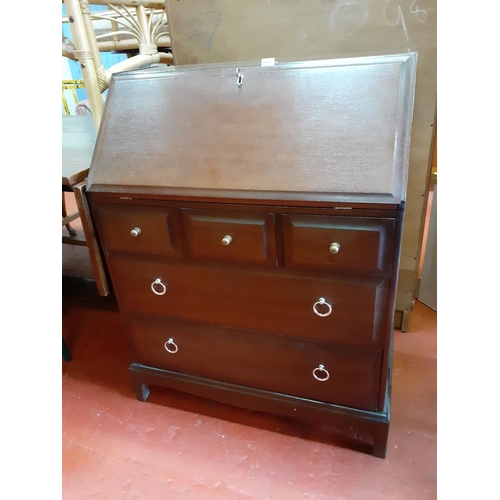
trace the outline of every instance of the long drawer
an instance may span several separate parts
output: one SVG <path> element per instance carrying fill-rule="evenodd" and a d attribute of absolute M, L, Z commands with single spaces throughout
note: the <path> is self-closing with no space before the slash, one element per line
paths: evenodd
<path fill-rule="evenodd" d="M 388 294 L 388 280 L 381 278 L 342 276 L 334 279 L 302 277 L 278 268 L 267 272 L 252 271 L 214 265 L 173 264 L 157 260 L 145 260 L 135 256 L 114 255 L 110 262 L 110 266 L 117 296 L 122 308 L 131 312 L 144 313 L 275 333 L 349 345 L 375 348 L 381 347 Z"/>
<path fill-rule="evenodd" d="M 127 320 L 128 328 L 136 361 L 141 364 L 215 379 L 301 397 L 367 410 L 377 410 L 377 406 L 382 355 L 380 351 L 348 348 L 310 341 L 303 341 L 279 335 L 190 322 L 137 316 Z"/>

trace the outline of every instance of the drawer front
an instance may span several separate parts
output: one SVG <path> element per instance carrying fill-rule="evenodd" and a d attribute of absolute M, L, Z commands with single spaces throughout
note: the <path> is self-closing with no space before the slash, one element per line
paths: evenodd
<path fill-rule="evenodd" d="M 144 365 L 176 371 L 321 401 L 367 410 L 377 410 L 382 355 L 380 351 L 346 348 L 259 332 L 173 320 L 164 320 L 149 317 L 132 319 L 127 322 L 136 361 Z"/>
<path fill-rule="evenodd" d="M 355 217 L 283 215 L 285 266 L 297 268 L 323 269 L 335 272 L 376 276 L 390 276 L 392 263 L 392 251 L 395 223 L 394 219 L 383 219 Z"/>
<path fill-rule="evenodd" d="M 175 238 L 173 210 L 167 208 L 155 207 L 129 206 L 116 204 L 101 204 L 96 207 L 105 245 L 108 250 L 115 251 L 121 251 L 160 255 L 180 256 L 179 238 Z"/>
<path fill-rule="evenodd" d="M 379 347 L 383 344 L 384 321 L 387 305 L 388 280 L 379 278 L 360 278 L 352 276 L 337 277 L 333 280 L 320 278 L 309 279 L 293 276 L 283 270 L 261 271 L 244 271 L 212 265 L 208 266 L 154 262 L 128 257 L 115 255 L 111 262 L 112 277 L 121 308 L 133 312 L 144 313 L 262 331 L 357 346 Z"/>
<path fill-rule="evenodd" d="M 239 263 L 247 263 L 272 266 L 277 266 L 274 220 L 274 214 L 214 211 L 186 209 L 182 211 L 190 257 L 194 259 Z"/>

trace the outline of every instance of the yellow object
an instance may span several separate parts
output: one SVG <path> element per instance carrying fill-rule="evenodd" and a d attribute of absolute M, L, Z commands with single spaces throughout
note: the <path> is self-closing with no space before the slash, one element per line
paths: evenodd
<path fill-rule="evenodd" d="M 76 93 L 76 89 L 85 88 L 84 82 L 80 79 L 81 80 L 62 80 L 62 101 L 65 111 L 66 115 L 71 115 L 68 105 L 64 90 L 71 90 L 75 104 L 79 103 L 78 102 L 78 98 Z"/>

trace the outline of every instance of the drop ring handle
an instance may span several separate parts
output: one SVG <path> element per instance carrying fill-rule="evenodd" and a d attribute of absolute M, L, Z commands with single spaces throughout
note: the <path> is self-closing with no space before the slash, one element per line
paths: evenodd
<path fill-rule="evenodd" d="M 157 278 L 151 285 L 151 288 L 153 292 L 157 295 L 163 295 L 166 293 L 167 289 L 166 285 L 161 281 L 161 278 Z M 157 287 L 160 287 L 160 290 L 157 289 Z"/>
<path fill-rule="evenodd" d="M 173 338 L 170 338 L 165 342 L 164 347 L 169 353 L 174 354 L 178 352 L 178 347 L 176 343 L 174 342 Z"/>
<path fill-rule="evenodd" d="M 329 371 L 324 368 L 324 365 L 320 364 L 319 366 L 314 369 L 312 373 L 315 379 L 321 382 L 327 381 L 330 377 Z M 318 376 L 319 372 L 320 373 L 324 374 L 324 376 Z"/>
<path fill-rule="evenodd" d="M 326 317 L 330 315 L 332 311 L 332 307 L 324 298 L 320 298 L 317 302 L 315 302 L 313 306 L 313 310 L 315 314 L 321 317 Z M 323 313 L 319 312 L 317 308 L 317 306 L 325 306 L 328 308 L 327 312 Z"/>

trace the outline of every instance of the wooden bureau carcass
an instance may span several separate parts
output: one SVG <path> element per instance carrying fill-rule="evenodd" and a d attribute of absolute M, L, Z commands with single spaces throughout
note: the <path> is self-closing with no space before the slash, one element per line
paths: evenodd
<path fill-rule="evenodd" d="M 405 201 L 417 54 L 403 54 L 282 63 L 271 66 L 249 63 L 157 68 L 113 76 L 87 183 L 87 194 L 131 348 L 130 371 L 137 398 L 145 402 L 153 385 L 163 386 L 250 409 L 350 426 L 373 436 L 373 455 L 385 458 L 389 427 L 394 309 Z"/>

